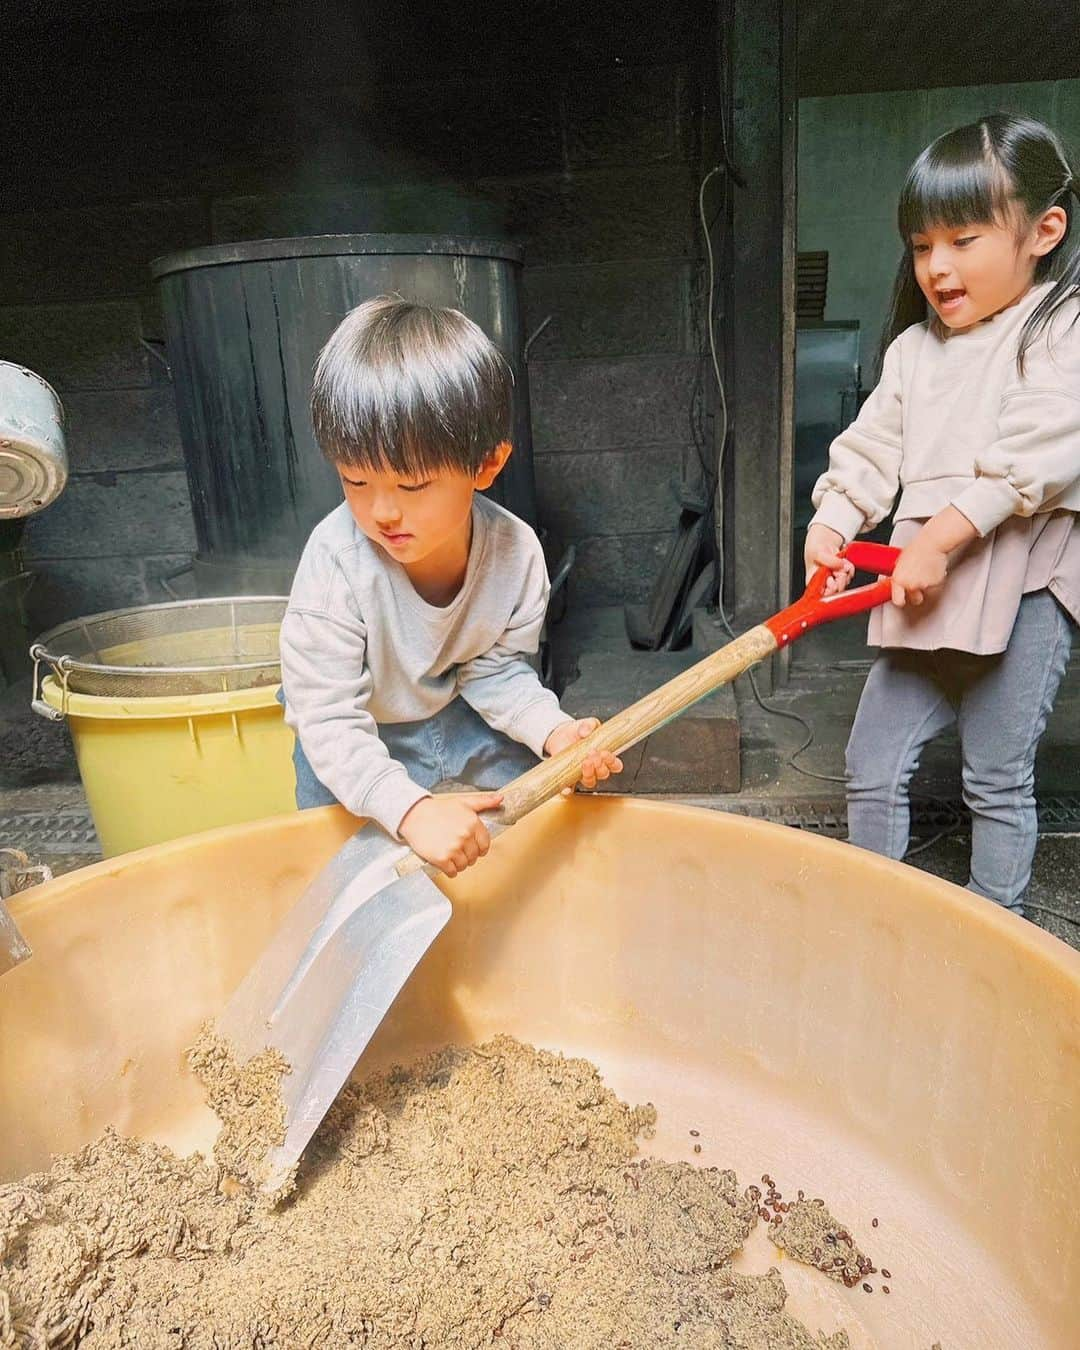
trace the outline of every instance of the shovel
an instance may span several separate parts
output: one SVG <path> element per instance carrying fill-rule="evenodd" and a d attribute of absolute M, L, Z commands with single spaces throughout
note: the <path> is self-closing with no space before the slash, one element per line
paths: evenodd
<path fill-rule="evenodd" d="M 31 956 L 31 949 L 22 937 L 14 921 L 8 912 L 3 900 L 0 898 L 0 976 Z"/>
<path fill-rule="evenodd" d="M 291 1068 L 280 1084 L 285 1113 L 285 1141 L 268 1152 L 260 1184 L 268 1195 L 279 1191 L 406 980 L 451 916 L 451 903 L 429 877 L 434 871 L 411 851 L 371 826 L 358 832 L 323 869 L 283 921 L 272 940 L 215 1022 L 240 1064 L 268 1048 L 279 1050 Z M 899 551 L 879 544 L 852 543 L 843 554 L 855 567 L 880 574 L 874 584 L 825 595 L 829 572 L 820 568 L 796 603 L 747 632 L 604 723 L 586 739 L 551 759 L 542 761 L 502 790 L 502 807 L 484 815 L 493 836 L 579 780 L 582 762 L 595 749 L 622 753 L 704 697 L 819 624 L 873 608 L 891 597 L 888 579 Z"/>
<path fill-rule="evenodd" d="M 14 848 L 0 848 L 0 976 L 30 957 L 32 953 L 7 909 L 5 901 L 15 894 L 30 876 L 43 880 L 52 880 L 51 870 L 44 866 L 32 866 L 26 853 Z"/>

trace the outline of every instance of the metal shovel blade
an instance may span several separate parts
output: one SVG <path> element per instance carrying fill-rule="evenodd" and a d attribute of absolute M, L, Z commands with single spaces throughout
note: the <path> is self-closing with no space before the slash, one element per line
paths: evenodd
<path fill-rule="evenodd" d="M 32 955 L 31 949 L 22 936 L 10 915 L 2 899 L 0 899 L 0 976 Z"/>
<path fill-rule="evenodd" d="M 452 914 L 450 902 L 423 872 L 398 880 L 393 867 L 409 851 L 370 827 L 351 839 L 327 865 L 282 922 L 276 934 L 215 1023 L 241 1063 L 269 1047 L 279 1050 L 292 1068 L 281 1083 L 286 1132 L 283 1144 L 269 1153 L 263 1189 L 272 1194 L 284 1182 L 408 977 Z"/>

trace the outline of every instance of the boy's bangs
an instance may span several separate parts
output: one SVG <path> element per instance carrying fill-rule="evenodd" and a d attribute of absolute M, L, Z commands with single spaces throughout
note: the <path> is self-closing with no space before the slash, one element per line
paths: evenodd
<path fill-rule="evenodd" d="M 901 193 L 898 209 L 898 228 L 904 242 L 909 243 L 913 235 L 934 228 L 957 228 L 976 223 L 1000 223 L 1006 218 L 1010 197 L 1008 183 L 999 165 L 984 155 L 971 156 L 964 147 L 948 145 L 949 137 L 932 145 L 913 165 Z"/>
<path fill-rule="evenodd" d="M 418 436 L 416 429 L 401 426 L 397 434 L 385 439 L 386 429 L 377 431 L 373 428 L 355 436 L 352 428 L 336 447 L 332 447 L 332 456 L 338 463 L 369 472 L 396 475 L 402 479 L 421 481 L 432 475 L 469 466 L 476 457 L 470 450 Z"/>
<path fill-rule="evenodd" d="M 421 351 L 380 360 L 355 360 L 347 346 L 326 350 L 317 367 L 313 411 L 316 434 L 325 454 L 339 464 L 419 481 L 448 470 L 476 473 L 496 443 L 505 439 L 509 412 L 509 389 L 497 356 L 485 360 L 447 359 L 440 353 Z"/>

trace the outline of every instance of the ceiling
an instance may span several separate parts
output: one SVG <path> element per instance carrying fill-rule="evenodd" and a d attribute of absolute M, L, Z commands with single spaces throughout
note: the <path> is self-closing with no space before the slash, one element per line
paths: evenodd
<path fill-rule="evenodd" d="M 798 27 L 798 88 L 802 96 L 1080 78 L 1080 5 L 1077 0 L 981 0 L 968 4 L 950 4 L 937 0 L 870 0 L 861 6 L 849 0 L 791 0 Z"/>
<path fill-rule="evenodd" d="M 798 89 L 802 96 L 1059 79 L 1080 77 L 1080 0 L 978 0 L 968 4 L 951 4 L 938 0 L 867 0 L 861 5 L 850 0 L 787 0 L 797 25 Z M 273 0 L 8 0 L 0 5 L 0 31 L 14 27 L 45 28 L 61 23 L 69 27 L 186 10 L 234 10 L 248 14 L 272 7 Z M 369 0 L 309 0 L 309 6 L 361 17 Z M 734 0 L 699 0 L 701 14 L 706 17 L 716 5 L 727 8 Z M 624 13 L 625 23 L 632 27 L 641 20 L 631 4 Z M 505 0 L 489 0 L 491 17 L 498 18 Z M 694 0 L 681 0 L 676 8 L 692 12 Z M 428 0 L 413 0 L 412 10 L 421 9 Z M 386 10 L 373 12 L 385 22 Z"/>

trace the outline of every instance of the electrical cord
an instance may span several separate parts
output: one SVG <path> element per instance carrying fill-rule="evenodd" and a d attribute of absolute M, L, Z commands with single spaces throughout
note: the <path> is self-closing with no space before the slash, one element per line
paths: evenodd
<path fill-rule="evenodd" d="M 723 476 L 729 426 L 729 412 L 724 382 L 720 369 L 716 343 L 715 304 L 716 269 L 714 252 L 705 207 L 705 192 L 710 181 L 717 175 L 730 175 L 736 182 L 742 182 L 728 156 L 726 128 L 721 116 L 721 129 L 724 163 L 713 167 L 702 179 L 698 195 L 698 210 L 707 256 L 708 277 L 706 314 L 710 357 L 720 403 L 721 416 L 715 476 L 716 543 L 717 593 L 718 613 L 723 627 L 732 639 L 736 637 L 724 607 L 725 559 L 724 530 L 725 526 Z M 811 723 L 799 714 L 767 702 L 760 693 L 753 671 L 748 671 L 748 679 L 756 703 L 767 714 L 796 723 L 805 732 L 805 741 L 786 759 L 786 764 L 798 772 L 820 781 L 843 784 L 847 780 L 842 776 L 826 774 L 808 768 L 797 761 L 815 741 L 815 732 Z"/>
<path fill-rule="evenodd" d="M 938 832 L 914 848 L 909 848 L 904 855 L 903 861 L 907 861 L 927 851 L 935 845 L 953 833 L 953 827 L 951 826 Z"/>
<path fill-rule="evenodd" d="M 733 640 L 736 636 L 724 607 L 725 558 L 723 473 L 729 425 L 729 413 L 725 387 L 717 355 L 715 313 L 715 259 L 705 207 L 705 191 L 712 178 L 718 175 L 728 176 L 741 185 L 745 185 L 731 161 L 728 152 L 726 127 L 723 115 L 720 120 L 724 163 L 713 167 L 702 179 L 698 195 L 698 212 L 707 254 L 708 276 L 706 315 L 711 363 L 720 401 L 721 419 L 714 491 L 716 526 L 717 607 L 722 626 Z M 766 701 L 759 690 L 754 672 L 749 670 L 747 676 L 754 700 L 765 713 L 794 723 L 802 729 L 806 738 L 785 760 L 786 766 L 807 777 L 823 782 L 846 785 L 846 776 L 825 773 L 809 768 L 798 762 L 815 741 L 816 734 L 812 723 L 800 714 Z M 949 834 L 947 829 L 905 855 L 913 858 Z"/>
<path fill-rule="evenodd" d="M 1080 919 L 1053 908 L 1023 901 L 1023 907 L 1025 911 L 1032 911 L 1049 915 L 1063 921 L 1075 926 L 1080 927 Z"/>

